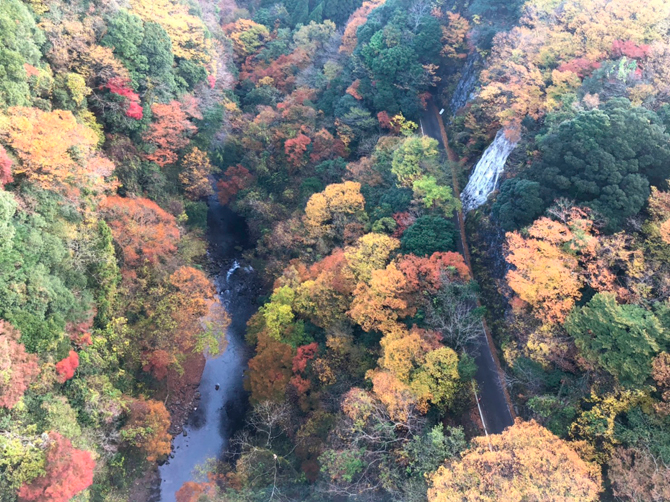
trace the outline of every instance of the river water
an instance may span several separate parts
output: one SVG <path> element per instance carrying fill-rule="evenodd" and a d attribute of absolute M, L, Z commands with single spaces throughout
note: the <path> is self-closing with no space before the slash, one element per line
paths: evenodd
<path fill-rule="evenodd" d="M 246 322 L 256 309 L 255 280 L 253 269 L 238 259 L 242 249 L 248 246 L 246 225 L 242 219 L 227 208 L 221 206 L 212 198 L 208 216 L 210 257 L 219 270 L 215 280 L 220 300 L 231 317 L 231 324 L 227 332 L 227 343 L 224 351 L 220 356 L 207 358 L 199 388 L 200 398 L 184 429 L 185 433 L 175 437 L 173 441 L 173 456 L 160 468 L 160 502 L 176 502 L 175 494 L 185 482 L 203 480 L 197 469 L 211 459 L 220 459 L 226 451 L 231 435 L 241 427 L 248 404 L 248 396 L 243 387 L 243 379 L 250 352 L 244 341 Z"/>

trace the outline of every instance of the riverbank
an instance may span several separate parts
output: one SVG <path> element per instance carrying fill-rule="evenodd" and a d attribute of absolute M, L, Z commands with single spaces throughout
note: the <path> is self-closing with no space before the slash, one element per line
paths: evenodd
<path fill-rule="evenodd" d="M 196 468 L 209 460 L 221 458 L 228 446 L 230 437 L 242 427 L 248 404 L 248 396 L 244 389 L 244 374 L 251 352 L 244 340 L 247 321 L 257 308 L 258 287 L 254 270 L 241 261 L 242 252 L 250 245 L 245 221 L 228 208 L 220 205 L 216 199 L 212 197 L 208 214 L 209 272 L 214 279 L 219 299 L 228 312 L 231 319 L 222 353 L 217 356 L 206 358 L 199 354 L 187 359 L 186 380 L 172 396 L 168 396 L 168 408 L 172 415 L 173 450 L 166 462 L 158 468 L 156 481 L 150 501 L 175 502 L 175 492 L 186 482 L 197 479 Z"/>

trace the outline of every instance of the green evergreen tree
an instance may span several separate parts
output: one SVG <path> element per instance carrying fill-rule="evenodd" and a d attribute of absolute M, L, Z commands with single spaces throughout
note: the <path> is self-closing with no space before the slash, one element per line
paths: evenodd
<path fill-rule="evenodd" d="M 564 327 L 573 338 L 582 355 L 589 361 L 596 364 L 617 378 L 624 385 L 642 385 L 651 373 L 651 360 L 655 354 L 666 348 L 670 342 L 670 332 L 664 328 L 654 314 L 637 305 L 618 305 L 615 295 L 608 293 L 597 294 L 584 306 L 573 310 Z"/>

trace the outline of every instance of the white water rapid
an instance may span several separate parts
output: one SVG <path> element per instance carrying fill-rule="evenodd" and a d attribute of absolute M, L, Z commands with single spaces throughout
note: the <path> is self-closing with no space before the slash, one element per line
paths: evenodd
<path fill-rule="evenodd" d="M 505 164 L 509 156 L 517 145 L 517 142 L 512 142 L 507 139 L 502 128 L 497 134 L 494 140 L 488 147 L 475 167 L 466 187 L 461 194 L 461 199 L 464 213 L 477 208 L 486 202 L 488 197 L 496 188 L 498 180 L 504 169 Z"/>

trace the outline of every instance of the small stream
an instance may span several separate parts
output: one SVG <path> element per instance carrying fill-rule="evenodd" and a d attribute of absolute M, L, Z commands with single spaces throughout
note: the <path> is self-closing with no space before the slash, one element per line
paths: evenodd
<path fill-rule="evenodd" d="M 202 480 L 197 471 L 198 466 L 203 466 L 209 459 L 221 459 L 228 448 L 230 437 L 242 426 L 248 403 L 248 396 L 243 387 L 244 372 L 251 353 L 244 340 L 246 322 L 256 309 L 255 276 L 253 269 L 243 263 L 240 257 L 242 249 L 248 246 L 247 229 L 244 220 L 227 208 L 222 206 L 213 198 L 210 202 L 210 210 L 208 215 L 209 237 L 209 254 L 218 271 L 215 281 L 220 300 L 231 317 L 231 324 L 227 332 L 227 343 L 222 354 L 207 359 L 199 389 L 200 399 L 184 428 L 184 432 L 173 439 L 173 456 L 163 465 L 159 467 L 160 483 L 160 502 L 176 502 L 175 494 L 185 482 Z"/>

